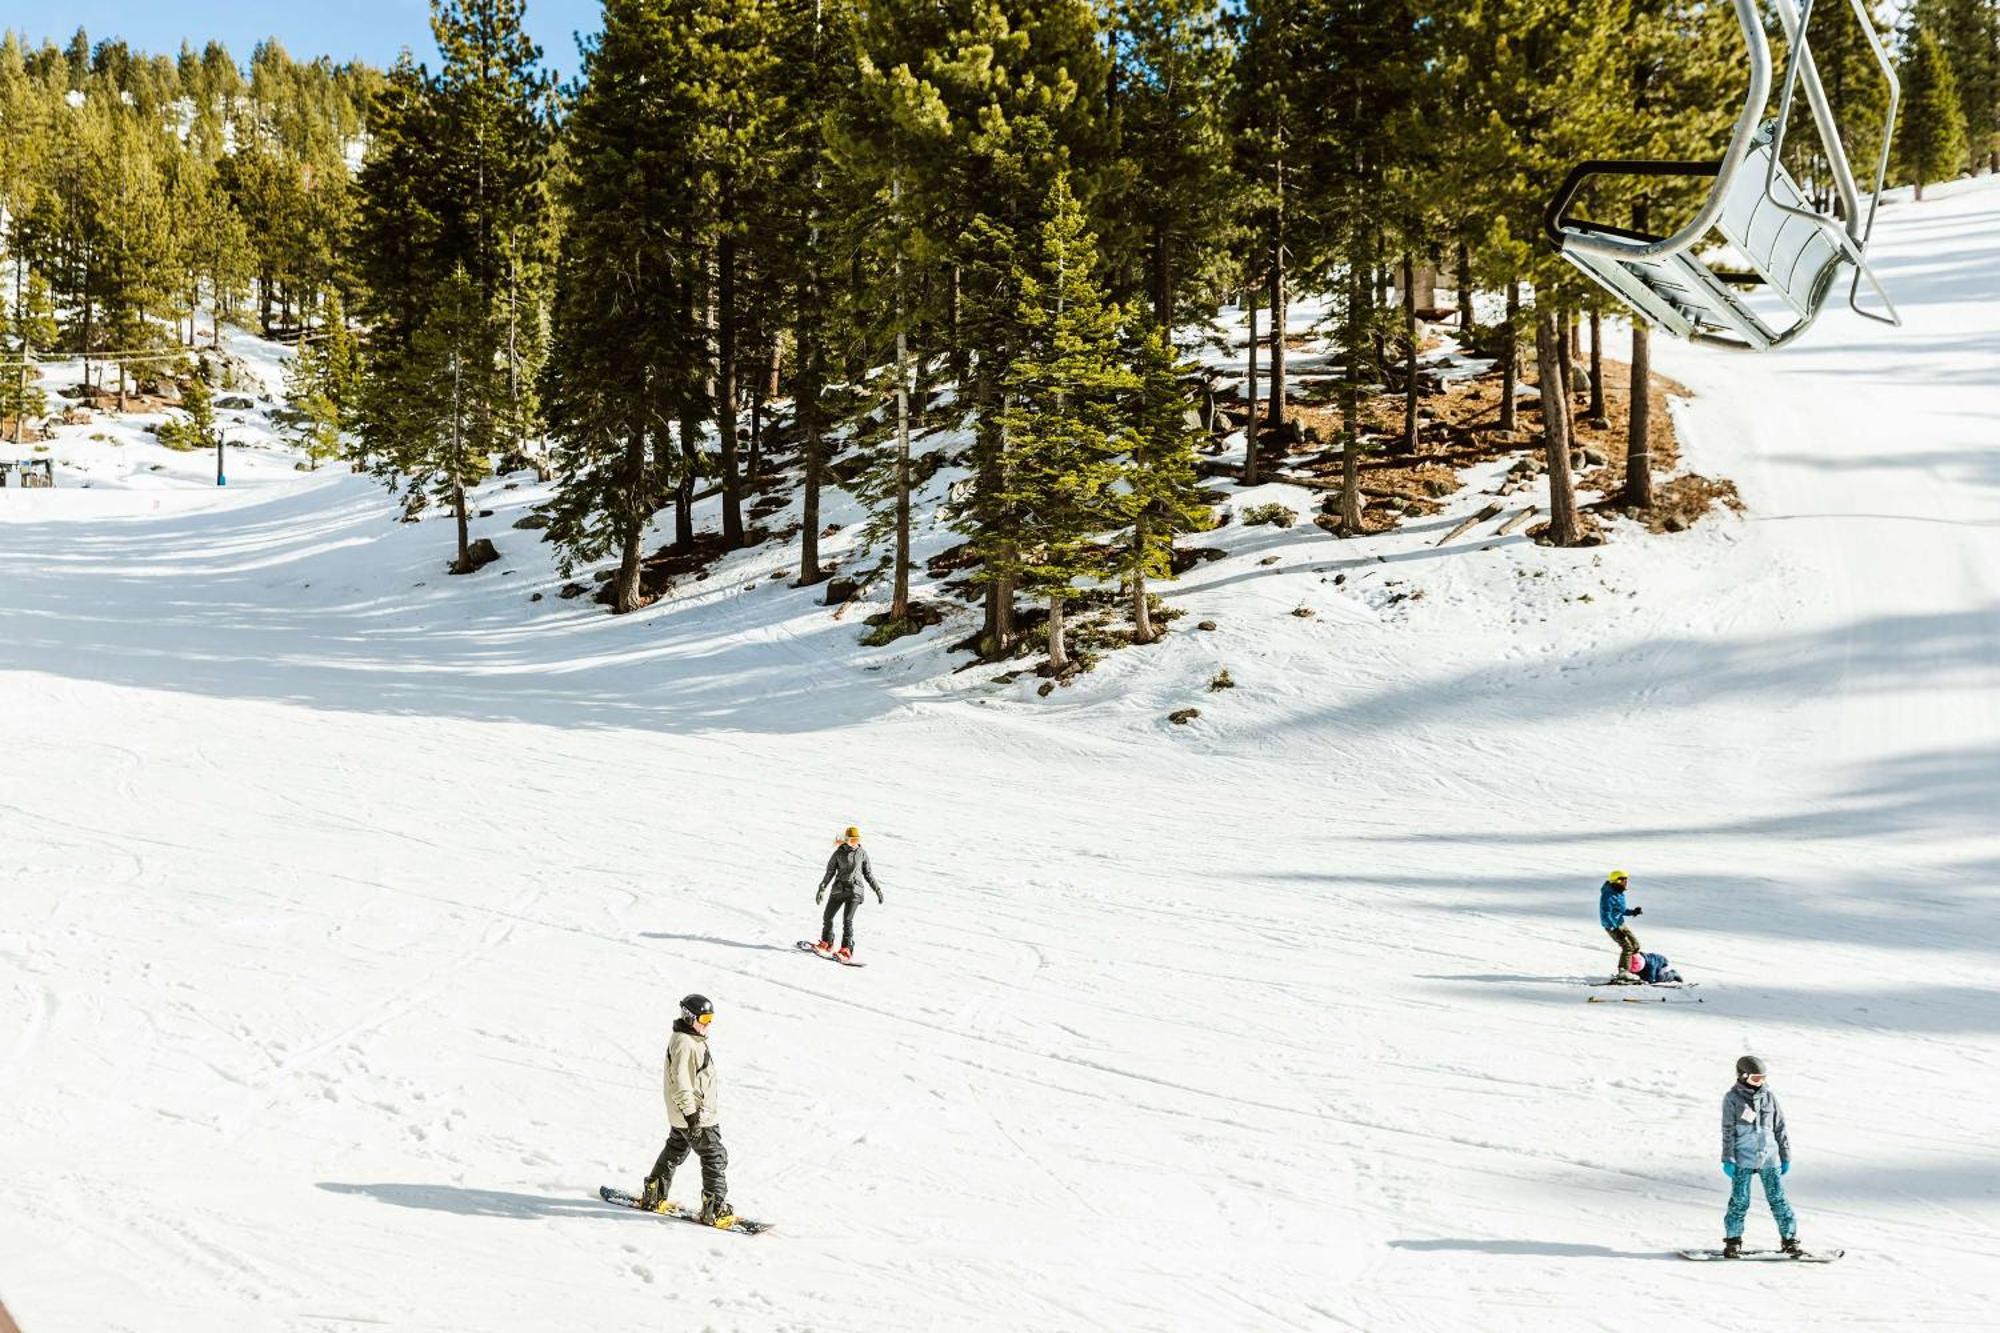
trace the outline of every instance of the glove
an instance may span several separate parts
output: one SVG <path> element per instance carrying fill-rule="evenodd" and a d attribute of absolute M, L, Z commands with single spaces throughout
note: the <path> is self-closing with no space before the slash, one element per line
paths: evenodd
<path fill-rule="evenodd" d="M 815 900 L 816 905 L 823 903 L 826 892 L 825 886 L 821 886 L 817 892 Z"/>
<path fill-rule="evenodd" d="M 1789 1160 L 1781 1164 L 1780 1172 L 1782 1176 L 1789 1173 L 1790 1165 Z"/>
<path fill-rule="evenodd" d="M 1635 906 L 1627 909 L 1627 915 L 1633 917 L 1638 916 L 1642 914 L 1642 908 Z"/>
<path fill-rule="evenodd" d="M 1735 1163 L 1726 1161 L 1721 1164 L 1721 1168 L 1726 1177 L 1733 1179 L 1736 1175 L 1737 1169 Z"/>

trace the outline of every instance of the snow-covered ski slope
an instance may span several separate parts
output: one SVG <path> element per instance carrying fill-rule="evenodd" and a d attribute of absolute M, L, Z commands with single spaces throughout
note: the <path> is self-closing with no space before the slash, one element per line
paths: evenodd
<path fill-rule="evenodd" d="M 1212 539 L 1230 552 L 1166 591 L 1189 618 L 1049 699 L 946 666 L 937 647 L 868 650 L 763 552 L 741 557 L 670 605 L 620 620 L 564 599 L 535 534 L 505 527 L 530 491 L 486 490 L 503 564 L 453 580 L 444 522 L 403 525 L 364 479 L 244 467 L 242 485 L 0 491 L 0 1289 L 26 1333 L 208 1333 L 212 1330 L 1891 1329 L 2000 1327 L 2000 189 L 1989 179 L 1884 213 L 1879 264 L 1908 321 L 1900 332 L 1833 315 L 1804 347 L 1762 359 L 1661 348 L 1661 367 L 1699 392 L 1679 417 L 1691 465 L 1739 480 L 1750 512 L 1657 540 L 1625 528 L 1601 551 L 1551 552 L 1508 537 L 1429 546 L 1482 497 L 1367 543 L 1233 524 Z M 659 1062 L 679 995 L 710 994 L 735 1202 L 776 1232 L 714 1236 L 600 1204 L 600 1183 L 636 1188 L 665 1134 Z M 1848 1251 L 1837 1266 L 1686 1264 L 1674 1252 L 1721 1240 L 1717 1105 L 1744 1050 L 1766 1057 L 1792 1126 L 1791 1192 L 1808 1245 Z M 1631 871 L 1641 939 L 1703 985 L 1666 1003 L 1590 1004 L 1576 978 L 1609 970 L 1595 887 L 1613 865 Z M 889 895 L 860 913 L 862 972 L 800 955 L 820 863 L 844 824 L 861 824 Z M 1749 1240 L 1774 1239 L 1760 1199 Z"/>

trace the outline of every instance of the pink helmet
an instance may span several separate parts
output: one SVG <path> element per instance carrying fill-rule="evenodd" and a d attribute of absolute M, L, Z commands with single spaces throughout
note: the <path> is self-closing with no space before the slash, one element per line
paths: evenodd
<path fill-rule="evenodd" d="M 1635 953 L 1630 956 L 1627 964 L 1628 970 L 1635 973 L 1643 971 L 1644 967 L 1644 960 L 1641 954 Z"/>

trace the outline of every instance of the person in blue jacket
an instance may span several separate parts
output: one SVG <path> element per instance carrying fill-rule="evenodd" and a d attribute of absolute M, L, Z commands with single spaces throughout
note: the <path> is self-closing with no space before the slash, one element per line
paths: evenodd
<path fill-rule="evenodd" d="M 1600 889 L 1600 923 L 1619 948 L 1619 960 L 1612 981 L 1629 984 L 1638 984 L 1630 966 L 1631 957 L 1642 952 L 1637 936 L 1625 925 L 1626 918 L 1641 915 L 1642 909 L 1636 906 L 1627 907 L 1626 896 L 1628 877 L 1626 872 L 1621 869 L 1612 871 Z"/>
<path fill-rule="evenodd" d="M 1632 954 L 1627 963 L 1629 973 L 1645 984 L 1653 985 L 1666 984 L 1680 984 L 1683 980 L 1679 973 L 1671 967 L 1667 958 L 1659 953 L 1646 952 Z"/>
<path fill-rule="evenodd" d="M 1759 1180 L 1781 1238 L 1783 1252 L 1796 1257 L 1801 1253 L 1795 1215 L 1787 1200 L 1781 1179 L 1790 1169 L 1790 1149 L 1785 1117 L 1774 1092 L 1766 1086 L 1767 1072 L 1763 1060 L 1747 1054 L 1736 1063 L 1737 1079 L 1722 1102 L 1721 1127 L 1722 1171 L 1733 1183 L 1725 1220 L 1724 1258 L 1740 1258 L 1743 1230 L 1749 1209 L 1752 1179 Z"/>

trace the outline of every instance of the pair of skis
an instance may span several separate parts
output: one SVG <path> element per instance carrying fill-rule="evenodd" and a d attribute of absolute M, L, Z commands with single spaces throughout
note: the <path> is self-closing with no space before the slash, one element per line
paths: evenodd
<path fill-rule="evenodd" d="M 1602 980 L 1587 982 L 1589 986 L 1613 992 L 1650 992 L 1691 991 L 1700 983 L 1682 982 L 1664 982 L 1650 983 Z M 1613 1002 L 1641 1003 L 1648 1002 L 1670 1002 L 1671 998 L 1668 994 L 1615 994 L 1594 994 L 1586 998 L 1590 1003 Z M 1694 1003 L 1703 1003 L 1702 997 L 1692 997 Z M 1686 1003 L 1687 998 L 1675 1002 Z"/>

